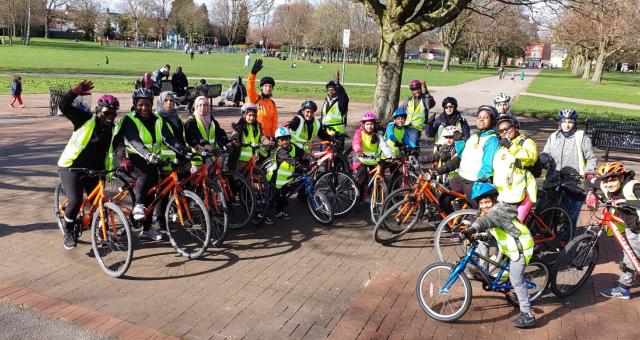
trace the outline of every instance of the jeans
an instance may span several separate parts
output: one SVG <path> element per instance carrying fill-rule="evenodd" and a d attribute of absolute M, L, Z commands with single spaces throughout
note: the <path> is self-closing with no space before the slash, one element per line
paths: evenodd
<path fill-rule="evenodd" d="M 405 129 L 406 133 L 411 141 L 412 141 L 414 145 L 418 146 L 418 139 L 419 141 L 421 135 L 421 131 L 418 130 L 413 127 L 411 127 L 407 126 Z"/>
<path fill-rule="evenodd" d="M 576 229 L 581 208 L 584 202 L 582 199 L 578 200 L 574 199 L 565 193 L 562 200 L 561 205 L 564 209 L 566 209 L 569 214 L 572 224 L 572 234 L 574 238 L 576 235 Z M 568 231 L 565 227 L 560 232 L 563 239 L 568 240 Z"/>

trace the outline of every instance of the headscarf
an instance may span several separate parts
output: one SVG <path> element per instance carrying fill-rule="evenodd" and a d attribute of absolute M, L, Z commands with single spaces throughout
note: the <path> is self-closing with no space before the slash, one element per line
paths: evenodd
<path fill-rule="evenodd" d="M 197 106 L 201 101 L 207 104 L 208 107 L 208 103 L 209 105 L 207 98 L 203 96 L 199 96 L 195 99 L 194 104 L 194 116 L 198 119 L 204 124 L 206 129 L 208 130 L 211 122 L 211 115 L 210 111 L 208 112 L 204 112 L 201 107 Z"/>
<path fill-rule="evenodd" d="M 175 99 L 175 93 L 168 91 L 164 91 L 157 97 L 156 102 L 156 108 L 159 115 L 165 119 L 170 121 L 174 127 L 178 125 L 179 116 L 176 109 L 170 110 L 165 109 L 163 105 L 165 100 L 168 95 L 172 95 Z"/>

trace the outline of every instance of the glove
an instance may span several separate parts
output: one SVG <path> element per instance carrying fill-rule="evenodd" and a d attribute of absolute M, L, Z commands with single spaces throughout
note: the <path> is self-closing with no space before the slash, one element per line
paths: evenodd
<path fill-rule="evenodd" d="M 550 160 L 551 161 L 550 157 L 551 158 L 547 153 L 542 153 L 540 154 L 539 155 L 539 160 L 541 164 L 545 165 L 549 164 Z"/>
<path fill-rule="evenodd" d="M 426 94 L 430 93 L 428 91 L 428 89 L 426 83 L 426 81 L 424 80 L 422 80 L 422 92 Z"/>
<path fill-rule="evenodd" d="M 257 59 L 254 63 L 251 70 L 251 74 L 255 75 L 263 68 L 262 63 L 263 63 L 262 59 Z"/>
<path fill-rule="evenodd" d="M 586 197 L 586 202 L 587 206 L 593 209 L 597 206 L 597 199 L 593 191 L 589 191 Z"/>
<path fill-rule="evenodd" d="M 626 199 L 619 197 L 612 197 L 612 201 L 613 205 L 617 206 L 622 203 L 626 202 Z"/>
<path fill-rule="evenodd" d="M 477 180 L 478 182 L 487 183 L 491 183 L 491 179 L 486 177 L 483 177 Z"/>
<path fill-rule="evenodd" d="M 478 231 L 473 227 L 471 227 L 466 229 L 461 232 L 464 237 L 464 238 L 468 239 L 472 238 L 472 236 Z"/>
<path fill-rule="evenodd" d="M 512 146 L 512 142 L 507 138 L 501 138 L 499 144 L 504 147 L 509 148 Z"/>
<path fill-rule="evenodd" d="M 126 158 L 125 158 L 120 161 L 119 166 L 122 170 L 128 173 L 132 171 L 133 167 L 134 167 L 133 162 Z"/>
<path fill-rule="evenodd" d="M 82 95 L 89 95 L 94 86 L 93 85 L 92 81 L 87 80 L 83 80 L 71 89 L 71 92 L 79 96 Z"/>
<path fill-rule="evenodd" d="M 522 164 L 520 159 L 515 159 L 514 164 L 514 166 L 520 169 L 524 169 L 523 165 Z"/>
<path fill-rule="evenodd" d="M 158 164 L 160 160 L 160 156 L 156 154 L 152 153 L 148 153 L 145 157 L 145 160 L 150 164 Z"/>

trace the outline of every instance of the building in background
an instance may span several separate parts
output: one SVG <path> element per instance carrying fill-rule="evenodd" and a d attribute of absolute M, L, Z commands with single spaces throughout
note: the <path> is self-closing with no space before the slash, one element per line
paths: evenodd
<path fill-rule="evenodd" d="M 533 68 L 537 68 L 548 67 L 551 62 L 551 48 L 550 44 L 544 43 L 536 45 L 528 46 L 526 52 L 525 60 L 524 62 L 526 67 Z"/>

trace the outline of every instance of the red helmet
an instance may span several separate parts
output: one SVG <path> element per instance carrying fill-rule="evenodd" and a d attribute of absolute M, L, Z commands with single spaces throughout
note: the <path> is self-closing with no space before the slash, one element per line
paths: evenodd
<path fill-rule="evenodd" d="M 421 89 L 422 86 L 419 80 L 411 80 L 409 84 L 409 89 L 412 90 L 417 89 Z"/>
<path fill-rule="evenodd" d="M 115 96 L 107 94 L 104 94 L 99 97 L 97 105 L 100 109 L 105 108 L 105 107 L 111 109 L 118 110 L 120 105 L 118 100 Z"/>

